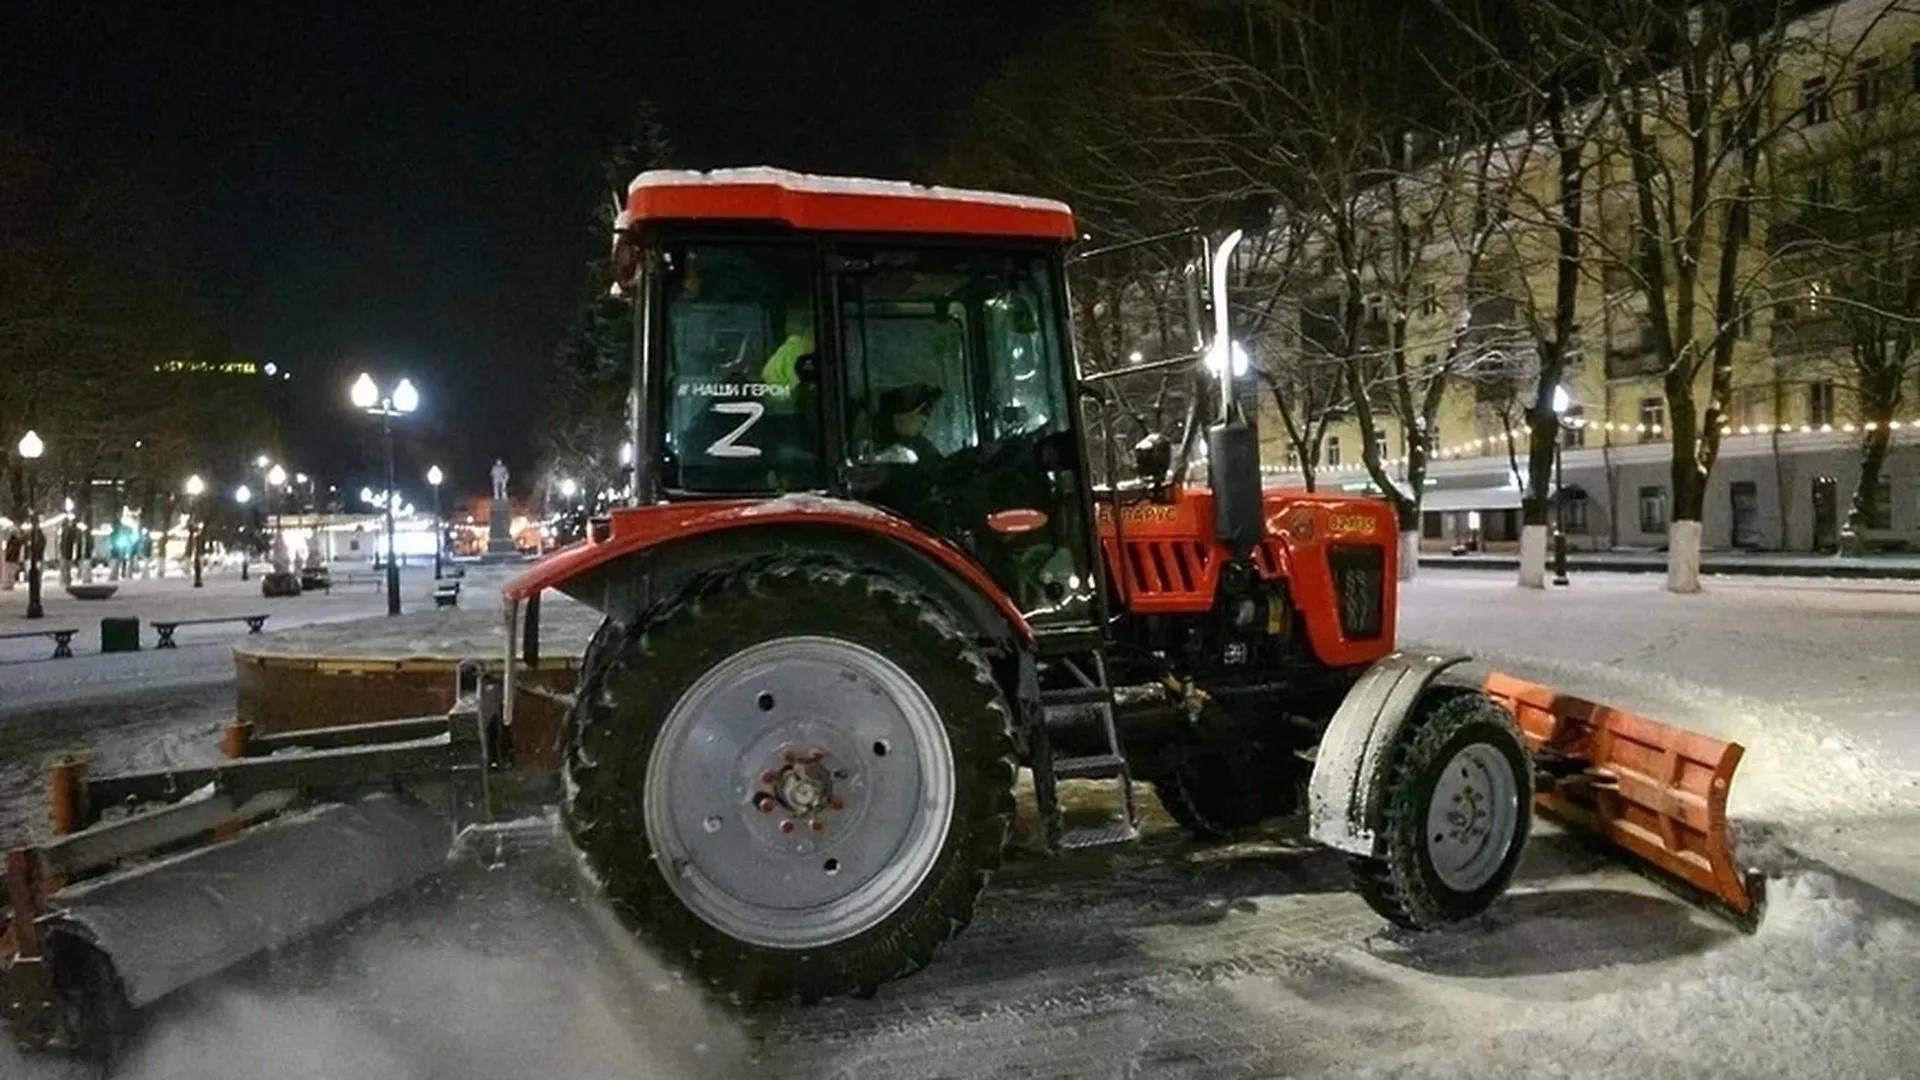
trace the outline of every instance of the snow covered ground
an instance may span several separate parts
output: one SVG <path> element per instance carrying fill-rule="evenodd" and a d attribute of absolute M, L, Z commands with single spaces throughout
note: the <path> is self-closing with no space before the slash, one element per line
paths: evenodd
<path fill-rule="evenodd" d="M 1402 638 L 1410 644 L 1460 647 L 1508 671 L 1743 742 L 1750 750 L 1732 795 L 1745 858 L 1771 873 L 1769 911 L 1757 935 L 1743 935 L 1542 828 L 1510 897 L 1485 918 L 1444 934 L 1389 934 L 1350 892 L 1341 863 L 1280 831 L 1233 847 L 1195 848 L 1163 829 L 1135 848 L 1050 862 L 1021 857 L 992 885 L 972 926 L 926 971 L 865 1000 L 737 1018 L 711 1010 L 660 973 L 565 876 L 535 858 L 527 875 L 463 870 L 436 891 L 370 915 L 349 932 L 262 964 L 171 1003 L 120 1075 L 148 1080 L 179 1077 L 500 1078 L 529 1076 L 982 1078 L 987 1077 L 1886 1077 L 1920 1075 L 1920 619 L 1920 588 L 1862 583 L 1715 580 L 1701 597 L 1668 596 L 1655 578 L 1578 575 L 1572 588 L 1531 593 L 1487 572 L 1424 572 L 1403 597 Z M 125 714 L 142 746 L 212 721 L 182 700 L 176 713 Z M 50 1080 L 69 1071 L 0 1047 L 0 1076 Z"/>

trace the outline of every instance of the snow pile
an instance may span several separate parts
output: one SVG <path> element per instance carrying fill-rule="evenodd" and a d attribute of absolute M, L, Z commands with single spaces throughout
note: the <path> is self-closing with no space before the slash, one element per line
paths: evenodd
<path fill-rule="evenodd" d="M 1884 765 L 1875 748 L 1805 710 L 1745 697 L 1672 677 L 1604 664 L 1549 662 L 1520 657 L 1486 656 L 1484 661 L 1550 682 L 1560 689 L 1635 711 L 1672 725 L 1694 728 L 1742 745 L 1746 751 L 1729 794 L 1728 816 L 1740 821 L 1788 821 L 1799 827 L 1855 821 L 1920 809 L 1920 775 Z"/>
<path fill-rule="evenodd" d="M 1418 976 L 1376 961 L 1364 961 L 1409 996 L 1408 1012 L 1425 1012 L 1429 1039 L 1416 1049 L 1364 1060 L 1311 1075 L 1378 1078 L 1591 1076 L 1886 1077 L 1895 1063 L 1920 1061 L 1920 928 L 1906 918 L 1876 916 L 1820 875 L 1777 882 L 1768 919 L 1757 936 L 1732 940 L 1699 956 L 1681 956 L 1653 965 L 1619 966 L 1594 973 L 1606 988 L 1569 1000 L 1542 1000 L 1525 978 L 1486 981 Z"/>
<path fill-rule="evenodd" d="M 297 951 L 158 1007 L 149 1031 L 114 1075 L 125 1080 L 238 1080 L 242 1078 L 353 1080 L 583 1080 L 616 1076 L 653 1080 L 691 1080 L 748 1075 L 747 1044 L 737 1029 L 649 956 L 597 904 L 530 885 L 513 869 L 455 889 L 451 903 L 426 903 L 368 918 L 338 939 Z M 43 1057 L 22 1058 L 0 1038 L 0 1076 L 12 1080 L 65 1080 L 83 1075 L 72 1063 Z"/>

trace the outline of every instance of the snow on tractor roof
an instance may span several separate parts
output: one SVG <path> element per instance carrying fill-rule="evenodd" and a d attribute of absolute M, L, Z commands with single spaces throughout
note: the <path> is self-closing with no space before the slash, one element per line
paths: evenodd
<path fill-rule="evenodd" d="M 1058 201 L 1000 193 L 859 178 L 810 175 L 766 167 L 696 171 L 657 170 L 642 173 L 629 185 L 627 206 L 618 223 L 620 227 L 657 220 L 740 220 L 771 221 L 808 231 L 903 233 L 998 237 L 1070 241 L 1076 236 L 1071 208 Z"/>

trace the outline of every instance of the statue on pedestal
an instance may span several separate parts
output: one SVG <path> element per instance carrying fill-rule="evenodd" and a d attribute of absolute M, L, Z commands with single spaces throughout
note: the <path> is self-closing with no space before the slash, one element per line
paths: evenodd
<path fill-rule="evenodd" d="M 516 555 L 516 548 L 511 533 L 508 489 L 509 471 L 502 460 L 497 459 L 490 471 L 493 499 L 489 514 L 487 555 L 494 557 L 512 557 Z"/>

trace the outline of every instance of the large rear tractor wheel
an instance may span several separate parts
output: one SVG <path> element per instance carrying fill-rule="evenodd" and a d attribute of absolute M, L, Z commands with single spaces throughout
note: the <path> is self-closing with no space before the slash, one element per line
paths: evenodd
<path fill-rule="evenodd" d="M 1000 862 L 1013 825 L 1014 750 L 1009 709 L 979 648 L 941 609 L 879 568 L 770 556 L 741 568 L 709 574 L 627 627 L 614 653 L 582 683 L 567 764 L 568 828 L 617 913 L 640 936 L 715 990 L 740 1001 L 811 1000 L 872 990 L 920 968 L 970 921 L 976 898 Z"/>
<path fill-rule="evenodd" d="M 1359 892 L 1372 909 L 1398 926 L 1419 930 L 1437 928 L 1481 913 L 1506 890 L 1523 852 L 1531 825 L 1532 777 L 1529 754 L 1514 718 L 1497 704 L 1476 692 L 1430 696 L 1390 751 L 1382 774 L 1383 856 L 1350 860 Z"/>

